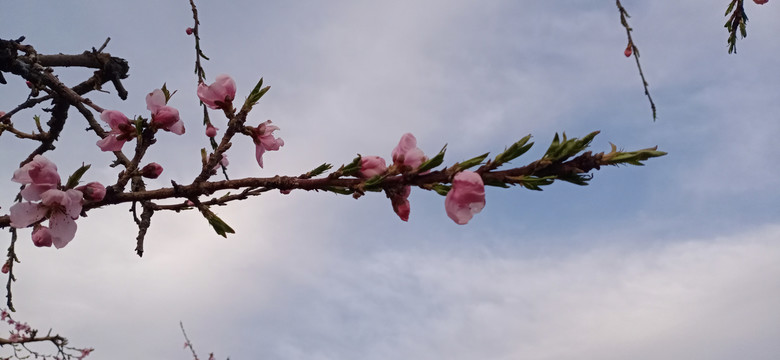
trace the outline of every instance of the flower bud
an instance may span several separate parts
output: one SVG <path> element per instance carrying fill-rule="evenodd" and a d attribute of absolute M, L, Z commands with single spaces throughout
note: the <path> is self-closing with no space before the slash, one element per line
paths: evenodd
<path fill-rule="evenodd" d="M 205 132 L 206 136 L 212 138 L 216 136 L 219 129 L 215 127 L 211 124 L 209 123 L 206 128 Z"/>
<path fill-rule="evenodd" d="M 228 75 L 223 74 L 216 77 L 215 82 L 210 85 L 206 85 L 202 83 L 198 85 L 197 92 L 199 99 L 211 109 L 228 109 L 232 107 L 232 102 L 235 97 L 236 91 L 236 85 L 234 80 Z"/>
<path fill-rule="evenodd" d="M 190 27 L 189 27 L 185 30 L 187 35 L 192 35 L 193 31 L 194 30 Z"/>
<path fill-rule="evenodd" d="M 33 244 L 37 247 L 51 247 L 53 243 L 52 235 L 49 229 L 45 226 L 36 226 L 32 233 L 32 238 Z"/>
<path fill-rule="evenodd" d="M 84 185 L 74 189 L 82 192 L 84 200 L 91 201 L 98 201 L 102 200 L 105 196 L 106 192 L 106 188 L 101 184 L 97 182 L 91 182 Z"/>
<path fill-rule="evenodd" d="M 395 164 L 399 166 L 407 166 L 413 169 L 417 168 L 424 162 L 426 158 L 422 150 L 417 147 L 417 139 L 410 133 L 405 133 L 402 137 L 395 149 L 392 152 L 392 158 Z"/>
<path fill-rule="evenodd" d="M 360 173 L 361 177 L 366 178 L 371 178 L 378 175 L 385 173 L 387 169 L 387 167 L 384 159 L 378 156 L 362 156 L 361 159 L 361 166 Z"/>
<path fill-rule="evenodd" d="M 154 162 L 148 164 L 141 169 L 141 175 L 146 178 L 153 179 L 155 179 L 159 177 L 163 170 L 162 166 Z"/>
<path fill-rule="evenodd" d="M 474 214 L 478 213 L 485 207 L 485 192 L 484 183 L 480 175 L 471 171 L 464 171 L 455 175 L 452 182 L 452 187 L 445 199 L 445 209 L 448 216 L 459 225 L 463 225 L 469 222 Z"/>
<path fill-rule="evenodd" d="M 626 57 L 630 57 L 632 54 L 632 46 L 629 44 L 626 49 L 625 48 L 624 54 Z"/>

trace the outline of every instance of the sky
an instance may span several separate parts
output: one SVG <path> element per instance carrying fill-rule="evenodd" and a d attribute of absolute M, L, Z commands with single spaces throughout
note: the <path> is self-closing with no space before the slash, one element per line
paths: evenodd
<path fill-rule="evenodd" d="M 272 193 L 214 210 L 238 232 L 224 240 L 196 213 L 159 213 L 154 216 L 143 259 L 134 254 L 136 230 L 126 205 L 96 210 L 78 220 L 78 235 L 65 249 L 35 248 L 26 229 L 20 232 L 14 289 L 15 318 L 66 336 L 75 347 L 94 347 L 93 359 L 188 359 L 179 320 L 203 359 L 212 351 L 218 359 L 617 359 L 774 359 L 780 351 L 780 208 L 780 170 L 772 165 L 780 155 L 775 136 L 780 129 L 779 43 L 772 38 L 780 31 L 778 3 L 746 4 L 749 37 L 738 42 L 737 55 L 728 55 L 723 14 L 727 1 L 624 1 L 659 118 L 654 123 L 633 59 L 625 58 L 626 37 L 613 2 L 573 1 L 297 1 L 198 2 L 207 80 L 224 73 L 235 77 L 242 100 L 261 76 L 271 88 L 249 117 L 248 126 L 272 119 L 285 143 L 281 151 L 266 153 L 264 170 L 257 166 L 250 139 L 238 138 L 229 152 L 231 177 L 297 175 L 324 163 L 347 164 L 356 154 L 388 156 L 402 134 L 412 132 L 427 155 L 448 144 L 447 165 L 490 151 L 494 155 L 529 133 L 538 145 L 512 164 L 520 166 L 539 158 L 556 132 L 578 137 L 600 129 L 591 150 L 608 151 L 611 142 L 628 151 L 654 146 L 670 154 L 639 167 L 601 168 L 586 188 L 559 182 L 539 191 L 487 188 L 487 207 L 466 226 L 455 225 L 445 214 L 442 196 L 418 188 L 412 191 L 410 221 L 399 221 L 383 194 L 370 194 L 358 200 L 334 194 L 294 191 L 289 195 Z M 178 91 L 169 104 L 179 109 L 187 131 L 183 137 L 164 132 L 146 157 L 166 168 L 160 179 L 148 181 L 150 189 L 193 179 L 200 169 L 200 149 L 206 146 L 195 87 L 193 38 L 184 33 L 193 21 L 187 1 L 9 2 L 0 16 L 0 39 L 23 37 L 41 53 L 80 53 L 111 39 L 105 51 L 130 61 L 129 100 L 122 102 L 113 92 L 89 94 L 99 106 L 148 117 L 143 96 L 164 83 Z M 65 176 L 86 162 L 93 165 L 83 180 L 109 182 L 117 178 L 110 154 L 100 153 L 79 114 L 72 112 L 56 151 L 47 154 Z M 7 212 L 19 187 L 10 181 L 13 170 L 35 145 L 2 135 L 0 214 Z M 26 98 L 24 81 L 8 76 L 8 84 L 0 87 L 0 109 L 10 109 Z M 84 69 L 57 69 L 61 79 L 71 86 L 91 74 Z M 32 115 L 44 115 L 40 108 L 15 115 L 14 124 L 32 130 Z M 226 121 L 212 111 L 214 125 L 223 129 Z"/>

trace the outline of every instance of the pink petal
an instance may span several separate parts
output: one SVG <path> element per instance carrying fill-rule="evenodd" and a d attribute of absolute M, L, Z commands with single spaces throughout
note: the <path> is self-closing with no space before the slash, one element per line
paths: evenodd
<path fill-rule="evenodd" d="M 410 213 L 410 202 L 407 200 L 411 192 L 411 186 L 405 186 L 402 193 L 395 195 L 391 197 L 391 202 L 393 209 L 402 221 L 408 221 Z"/>
<path fill-rule="evenodd" d="M 69 200 L 65 206 L 65 213 L 73 219 L 77 219 L 81 212 L 82 208 L 83 192 L 73 189 L 66 190 L 66 194 Z"/>
<path fill-rule="evenodd" d="M 100 118 L 108 124 L 112 130 L 118 130 L 120 124 L 126 123 L 130 122 L 128 118 L 122 113 L 118 111 L 114 110 L 105 110 L 101 113 Z"/>
<path fill-rule="evenodd" d="M 121 151 L 123 146 L 126 141 L 124 140 L 118 140 L 116 134 L 110 134 L 102 139 L 97 141 L 97 146 L 103 151 Z"/>
<path fill-rule="evenodd" d="M 360 173 L 361 177 L 366 178 L 370 178 L 384 173 L 387 169 L 387 167 L 384 159 L 378 156 L 363 156 L 361 159 L 361 168 Z"/>
<path fill-rule="evenodd" d="M 20 168 L 14 171 L 12 181 L 23 184 L 38 183 L 57 184 L 60 180 L 56 165 L 42 155 L 36 155 L 32 160 Z M 38 179 L 38 181 L 34 181 L 32 171 Z"/>
<path fill-rule="evenodd" d="M 52 236 L 49 228 L 44 226 L 39 226 L 33 230 L 31 238 L 33 242 L 36 247 L 50 247 L 52 244 Z"/>
<path fill-rule="evenodd" d="M 148 93 L 146 97 L 147 109 L 154 113 L 160 108 L 166 105 L 165 96 L 161 89 L 156 89 L 149 93 Z"/>
<path fill-rule="evenodd" d="M 41 200 L 41 194 L 49 190 L 56 188 L 56 185 L 43 185 L 29 184 L 21 191 L 22 199 L 29 201 L 37 201 Z"/>
<path fill-rule="evenodd" d="M 392 152 L 392 158 L 395 164 L 408 166 L 412 168 L 416 168 L 420 166 L 424 160 L 425 156 L 422 150 L 417 147 L 417 141 L 413 134 L 409 133 L 405 133 L 402 137 L 398 144 Z"/>
<path fill-rule="evenodd" d="M 11 223 L 10 225 L 16 228 L 24 228 L 44 218 L 48 210 L 46 207 L 38 203 L 23 202 L 12 205 L 9 210 L 10 214 L 9 215 Z"/>
<path fill-rule="evenodd" d="M 202 83 L 198 85 L 197 94 L 202 102 L 212 109 L 220 109 L 225 103 L 231 103 L 235 97 L 236 89 L 236 85 L 233 79 L 229 75 L 221 74 L 215 80 L 215 82 L 210 85 L 206 85 Z"/>
<path fill-rule="evenodd" d="M 56 212 L 49 218 L 49 226 L 53 244 L 58 249 L 67 245 L 75 236 L 77 226 L 74 220 L 70 217 L 62 213 Z"/>
<path fill-rule="evenodd" d="M 258 163 L 261 168 L 263 168 L 263 161 L 262 157 L 265 151 L 265 150 L 262 144 L 256 144 L 256 158 Z"/>
<path fill-rule="evenodd" d="M 475 214 L 480 212 L 485 207 L 485 199 L 484 184 L 480 175 L 474 172 L 468 171 L 464 171 L 455 175 L 452 188 L 447 195 L 445 199 L 445 209 L 449 217 L 458 224 L 462 225 L 468 223 Z"/>
<path fill-rule="evenodd" d="M 181 135 L 185 133 L 185 129 L 182 121 L 180 120 L 170 126 L 168 129 L 171 132 L 178 135 Z"/>

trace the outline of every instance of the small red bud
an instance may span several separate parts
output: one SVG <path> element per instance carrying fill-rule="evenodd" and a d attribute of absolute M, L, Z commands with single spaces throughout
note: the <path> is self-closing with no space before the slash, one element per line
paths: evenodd
<path fill-rule="evenodd" d="M 141 169 L 141 175 L 144 177 L 152 179 L 156 179 L 161 174 L 163 170 L 162 166 L 156 163 L 153 162 L 148 164 Z"/>
<path fill-rule="evenodd" d="M 192 35 L 193 33 L 193 29 L 190 27 L 189 26 L 186 30 L 186 34 L 188 35 Z"/>
<path fill-rule="evenodd" d="M 26 81 L 26 83 L 27 87 L 31 89 L 33 88 L 33 84 L 29 81 Z"/>
<path fill-rule="evenodd" d="M 626 57 L 630 57 L 632 54 L 632 46 L 630 45 L 625 49 L 624 54 Z"/>

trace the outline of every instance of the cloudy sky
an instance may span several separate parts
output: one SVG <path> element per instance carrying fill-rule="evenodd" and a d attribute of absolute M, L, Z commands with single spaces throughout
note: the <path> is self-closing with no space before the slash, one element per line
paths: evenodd
<path fill-rule="evenodd" d="M 229 152 L 231 177 L 297 175 L 323 163 L 348 163 L 356 153 L 388 156 L 403 133 L 413 132 L 425 153 L 432 154 L 448 143 L 448 164 L 490 151 L 494 154 L 529 133 L 539 145 L 513 163 L 520 166 L 539 157 L 556 131 L 577 137 L 599 129 L 593 150 L 608 150 L 610 141 L 628 150 L 657 146 L 670 154 L 643 167 L 608 168 L 597 171 L 590 187 L 558 183 L 542 191 L 487 189 L 487 207 L 466 226 L 457 226 L 445 215 L 442 197 L 419 189 L 412 192 L 410 222 L 399 221 L 384 195 L 372 194 L 360 199 L 321 193 L 269 194 L 215 211 L 238 231 L 227 239 L 216 236 L 199 214 L 156 214 L 143 258 L 134 255 L 135 228 L 126 206 L 101 209 L 78 221 L 77 238 L 62 250 L 33 248 L 27 231 L 21 231 L 14 298 L 20 319 L 67 336 L 76 347 L 95 347 L 94 359 L 189 359 L 177 322 L 183 321 L 197 351 L 235 359 L 775 359 L 780 350 L 780 191 L 776 134 L 780 131 L 778 3 L 759 6 L 747 1 L 749 37 L 738 42 L 739 55 L 727 55 L 723 13 L 728 1 L 625 1 L 659 116 L 654 123 L 633 60 L 622 56 L 627 42 L 613 1 L 546 1 L 401 0 L 389 2 L 341 1 L 200 1 L 202 47 L 211 60 L 204 65 L 209 80 L 224 72 L 236 78 L 241 100 L 261 76 L 272 88 L 249 118 L 250 125 L 272 118 L 286 144 L 265 157 L 265 170 L 256 165 L 252 142 L 240 137 Z M 164 174 L 149 186 L 188 182 L 198 173 L 199 149 L 206 146 L 195 89 L 193 38 L 184 33 L 193 21 L 187 1 L 85 1 L 4 3 L 0 39 L 25 37 L 41 53 L 81 53 L 112 37 L 106 51 L 130 61 L 129 99 L 123 103 L 113 93 L 89 95 L 100 106 L 147 117 L 144 95 L 164 82 L 179 91 L 169 104 L 180 110 L 188 132 L 180 138 L 165 132 L 147 157 L 165 166 Z M 94 165 L 84 179 L 110 182 L 116 178 L 110 154 L 100 153 L 74 111 L 56 151 L 49 155 L 65 177 L 83 162 Z M 0 179 L 10 179 L 13 169 L 34 145 L 1 136 Z M 26 99 L 23 81 L 11 77 L 0 89 L 0 109 L 9 109 Z M 60 78 L 72 85 L 91 74 L 84 69 L 60 70 Z M 19 187 L 5 180 L 0 212 L 5 213 Z M 28 130 L 37 109 L 14 116 L 15 125 Z M 226 122 L 212 113 L 217 128 Z"/>

